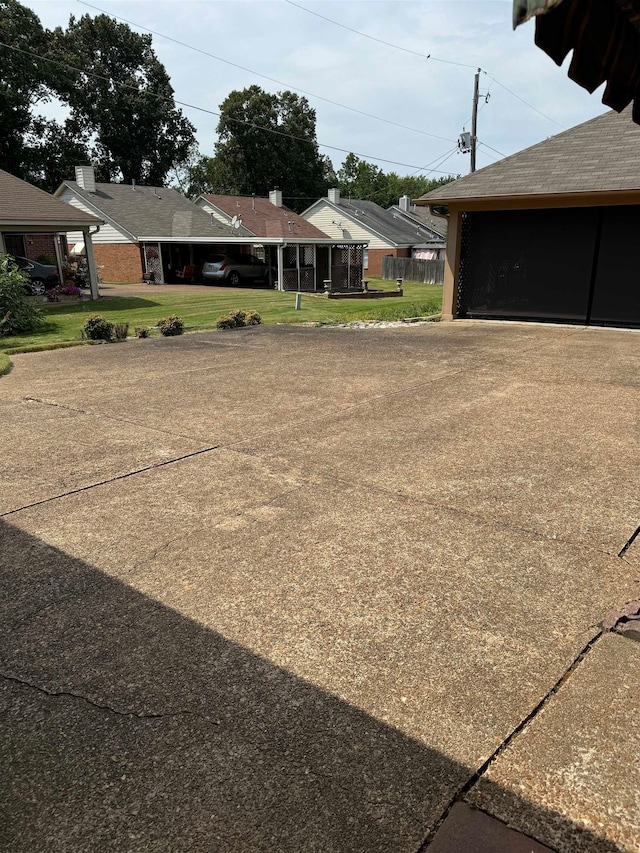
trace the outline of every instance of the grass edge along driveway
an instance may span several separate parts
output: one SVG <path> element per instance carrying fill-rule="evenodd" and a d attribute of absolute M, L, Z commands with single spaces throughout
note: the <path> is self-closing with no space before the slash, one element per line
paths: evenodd
<path fill-rule="evenodd" d="M 261 289 L 233 289 L 212 286 L 211 293 L 163 293 L 156 290 L 150 291 L 148 296 L 104 296 L 97 301 L 44 305 L 45 322 L 41 329 L 28 335 L 10 336 L 0 339 L 0 352 L 10 352 L 25 347 L 50 348 L 80 342 L 80 331 L 89 315 L 98 313 L 114 323 L 129 323 L 129 334 L 133 335 L 136 326 L 154 327 L 159 319 L 174 313 L 184 319 L 186 331 L 214 330 L 218 318 L 236 309 L 255 310 L 261 315 L 263 323 L 342 322 L 367 319 L 391 320 L 437 313 L 441 308 L 442 286 L 407 282 L 404 286 L 404 296 L 373 299 L 351 299 L 329 300 L 320 296 L 302 294 L 302 308 L 295 311 L 295 293 Z M 390 282 L 371 282 L 372 287 L 390 290 Z"/>

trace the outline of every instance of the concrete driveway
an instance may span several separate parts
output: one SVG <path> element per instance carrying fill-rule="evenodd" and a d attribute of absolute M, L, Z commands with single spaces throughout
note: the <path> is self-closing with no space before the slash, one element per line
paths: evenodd
<path fill-rule="evenodd" d="M 1 714 L 0 847 L 8 851 L 360 851 L 481 850 L 639 851 L 640 645 L 630 632 L 600 630 L 605 616 L 640 597 L 639 477 L 640 333 L 631 331 L 459 322 L 372 330 L 266 327 L 16 356 L 12 373 L 0 380 L 2 487 L 0 497 Z"/>

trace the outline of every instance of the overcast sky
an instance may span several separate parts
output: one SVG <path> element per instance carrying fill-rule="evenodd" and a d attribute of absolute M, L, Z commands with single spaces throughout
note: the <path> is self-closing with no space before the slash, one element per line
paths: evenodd
<path fill-rule="evenodd" d="M 454 153 L 442 165 L 437 162 L 453 149 L 463 127 L 470 128 L 474 66 L 482 67 L 481 93 L 491 93 L 488 103 L 481 102 L 477 137 L 489 147 L 479 147 L 478 168 L 513 153 L 603 112 L 599 91 L 589 96 L 533 44 L 534 22 L 511 31 L 511 0 L 300 0 L 298 4 L 368 35 L 433 58 L 425 59 L 367 39 L 280 0 L 90 0 L 103 10 L 252 70 L 245 71 L 153 35 L 154 50 L 169 72 L 177 99 L 215 112 L 230 91 L 257 84 L 269 91 L 304 90 L 317 113 L 317 141 L 360 154 L 385 169 L 407 174 L 427 164 L 455 174 L 467 174 L 470 156 Z M 69 15 L 100 14 L 75 0 L 22 0 L 36 12 L 46 28 L 68 24 Z M 201 153 L 212 154 L 218 117 L 184 107 L 185 114 L 196 127 Z M 310 93 L 414 129 L 403 129 L 328 103 Z M 338 168 L 345 154 L 322 146 Z M 546 116 L 527 106 L 498 85 L 503 84 Z M 260 74 L 282 81 L 282 86 L 262 78 Z M 408 165 L 384 163 L 382 158 Z"/>

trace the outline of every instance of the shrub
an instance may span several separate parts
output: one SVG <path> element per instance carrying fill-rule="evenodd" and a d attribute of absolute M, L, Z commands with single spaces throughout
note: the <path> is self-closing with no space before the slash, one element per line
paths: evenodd
<path fill-rule="evenodd" d="M 158 328 L 163 336 L 174 336 L 183 334 L 184 330 L 184 321 L 176 315 L 170 315 L 170 316 L 160 319 L 157 323 Z"/>
<path fill-rule="evenodd" d="M 17 267 L 12 257 L 6 254 L 0 256 L 0 317 L 2 321 L 0 325 L 0 336 L 5 336 L 31 332 L 35 330 L 41 325 L 43 317 L 42 313 L 38 306 L 31 300 L 27 291 L 30 281 L 29 276 Z"/>
<path fill-rule="evenodd" d="M 149 327 L 135 327 L 135 334 L 137 338 L 141 339 L 149 337 L 150 331 Z"/>
<path fill-rule="evenodd" d="M 129 323 L 118 323 L 114 325 L 114 331 L 116 340 L 121 341 L 127 339 L 128 333 Z"/>
<path fill-rule="evenodd" d="M 220 330 L 227 329 L 232 329 L 237 327 L 236 323 L 234 319 L 231 315 L 226 315 L 219 317 L 216 323 L 216 328 Z"/>
<path fill-rule="evenodd" d="M 43 253 L 41 254 L 35 259 L 37 263 L 41 263 L 41 264 L 57 266 L 57 261 L 52 257 L 48 255 Z"/>
<path fill-rule="evenodd" d="M 114 324 L 99 315 L 93 315 L 87 320 L 83 329 L 84 336 L 91 340 L 98 340 L 111 341 L 115 333 Z"/>
<path fill-rule="evenodd" d="M 262 323 L 261 317 L 259 313 L 254 311 L 249 311 L 246 316 L 246 326 L 258 325 Z"/>
<path fill-rule="evenodd" d="M 244 327 L 246 324 L 246 313 L 242 310 L 236 310 L 231 312 L 230 317 L 234 321 L 235 327 Z"/>

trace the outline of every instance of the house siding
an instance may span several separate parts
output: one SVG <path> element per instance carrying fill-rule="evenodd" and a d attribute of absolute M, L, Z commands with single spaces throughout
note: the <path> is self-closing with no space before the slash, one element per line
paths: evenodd
<path fill-rule="evenodd" d="M 196 202 L 197 206 L 199 207 L 207 213 L 212 214 L 214 219 L 218 222 L 224 225 L 229 225 L 231 220 L 231 216 L 225 216 L 203 199 L 199 198 Z"/>
<path fill-rule="evenodd" d="M 138 283 L 142 281 L 143 269 L 139 245 L 135 243 L 125 243 L 121 244 L 94 244 L 94 254 L 100 277 L 104 281 Z"/>
<path fill-rule="evenodd" d="M 121 230 L 106 222 L 97 233 L 92 233 L 92 239 L 94 246 L 98 244 L 105 244 L 124 243 L 132 245 L 132 241 Z M 72 190 L 67 187 L 59 197 L 64 202 L 79 210 L 91 215 L 100 217 L 102 214 L 97 214 L 88 206 L 79 199 Z M 68 239 L 69 245 L 83 241 L 83 235 L 81 231 L 68 233 Z"/>
<path fill-rule="evenodd" d="M 372 250 L 385 249 L 388 255 L 394 247 L 391 243 L 385 241 L 355 221 L 345 212 L 336 210 L 327 203 L 321 203 L 305 213 L 304 218 L 329 236 L 337 240 L 369 241 L 370 259 Z M 342 222 L 344 231 L 333 224 L 333 220 Z"/>

